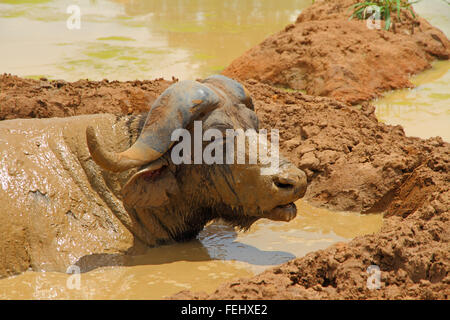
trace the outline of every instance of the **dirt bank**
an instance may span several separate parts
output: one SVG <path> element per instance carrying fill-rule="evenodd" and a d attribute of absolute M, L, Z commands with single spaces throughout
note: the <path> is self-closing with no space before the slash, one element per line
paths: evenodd
<path fill-rule="evenodd" d="M 285 91 L 252 81 L 246 81 L 247 85 L 255 99 L 257 112 L 264 126 L 280 129 L 282 150 L 300 167 L 306 170 L 310 183 L 306 198 L 310 202 L 336 209 L 386 212 L 384 225 L 380 233 L 356 238 L 349 243 L 336 245 L 293 260 L 249 279 L 243 279 L 222 285 L 212 294 L 182 292 L 172 298 L 247 299 L 364 299 L 368 298 L 395 299 L 415 298 L 422 299 L 448 299 L 450 295 L 450 224 L 449 220 L 450 196 L 450 145 L 439 138 L 424 140 L 405 136 L 401 126 L 389 126 L 378 122 L 373 114 L 374 108 L 367 104 L 358 110 L 328 98 L 315 97 Z M 367 268 L 371 265 L 378 265 L 381 271 L 381 290 L 371 290 L 367 288 Z"/>
<path fill-rule="evenodd" d="M 401 126 L 389 126 L 378 122 L 373 114 L 374 108 L 368 104 L 359 109 L 330 98 L 309 96 L 298 92 L 290 92 L 251 80 L 244 82 L 254 98 L 255 106 L 263 127 L 280 129 L 281 151 L 306 172 L 310 181 L 306 199 L 314 204 L 336 209 L 362 211 L 386 211 L 386 218 L 382 231 L 374 235 L 359 237 L 350 242 L 312 253 L 267 271 L 253 278 L 239 280 L 224 285 L 211 295 L 188 292 L 179 293 L 175 298 L 231 298 L 235 299 L 256 298 L 290 298 L 435 298 L 448 299 L 450 290 L 449 223 L 450 192 L 449 187 L 450 145 L 437 138 L 425 140 L 405 136 Z M 121 100 L 139 101 L 135 110 L 132 103 L 125 113 L 139 112 L 146 109 L 145 103 L 163 91 L 171 83 L 163 80 L 139 82 L 100 82 L 80 81 L 66 84 L 58 89 L 58 82 L 29 80 L 3 75 L 0 79 L 0 102 L 3 118 L 44 117 L 61 113 L 61 116 L 84 113 L 110 112 L 118 114 L 124 112 Z M 381 270 L 382 290 L 368 290 L 366 286 L 368 265 L 377 264 Z M 39 108 L 40 101 L 46 101 L 40 112 L 30 113 L 35 108 Z M 80 95 L 87 99 L 73 98 Z"/>
<path fill-rule="evenodd" d="M 365 21 L 349 20 L 352 11 L 348 7 L 358 0 L 319 1 L 301 13 L 294 24 L 289 25 L 283 30 L 269 37 L 260 44 L 254 47 L 235 60 L 222 73 L 239 80 L 256 79 L 265 83 L 295 89 L 305 90 L 309 95 L 328 96 L 344 102 L 355 104 L 375 98 L 387 90 L 409 87 L 413 86 L 409 80 L 410 76 L 430 67 L 430 62 L 435 59 L 448 59 L 450 55 L 450 42 L 442 32 L 420 17 L 415 18 L 407 11 L 402 12 L 401 21 L 393 17 L 394 24 L 390 31 L 369 29 Z"/>
<path fill-rule="evenodd" d="M 25 79 L 3 73 L 0 77 L 0 120 L 19 118 L 35 118 L 64 117 L 85 114 L 102 113 L 125 114 L 140 113 L 148 111 L 148 106 L 174 81 L 168 81 L 161 79 L 150 81 L 131 81 L 123 82 L 103 80 L 99 81 L 80 80 L 72 83 L 61 80 L 55 80 L 49 81 L 43 77 L 41 80 Z"/>

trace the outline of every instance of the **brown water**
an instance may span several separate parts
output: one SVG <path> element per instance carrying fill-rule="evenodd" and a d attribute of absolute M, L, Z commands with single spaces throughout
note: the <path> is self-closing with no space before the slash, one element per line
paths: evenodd
<path fill-rule="evenodd" d="M 3 45 L 0 54 L 0 71 L 25 76 L 45 76 L 51 79 L 58 78 L 74 81 L 83 78 L 98 80 L 105 78 L 118 80 L 164 78 L 169 79 L 173 76 L 183 79 L 200 77 L 219 72 L 234 59 L 272 33 L 279 31 L 288 23 L 294 21 L 300 10 L 310 4 L 312 0 L 226 0 L 194 0 L 186 1 L 164 0 L 77 0 L 0 0 L 0 40 Z M 80 29 L 68 30 L 66 22 L 70 15 L 66 13 L 67 6 L 77 4 L 81 11 Z"/>
<path fill-rule="evenodd" d="M 427 70 L 420 74 L 412 77 L 411 82 L 417 87 L 410 89 L 396 90 L 386 94 L 383 98 L 379 99 L 374 102 L 376 106 L 376 115 L 379 120 L 386 123 L 395 125 L 400 124 L 404 127 L 405 133 L 409 136 L 415 136 L 425 138 L 436 136 L 440 136 L 446 141 L 450 143 L 450 60 L 434 62 L 431 69 Z"/>
<path fill-rule="evenodd" d="M 219 72 L 234 59 L 272 33 L 279 31 L 287 24 L 294 21 L 300 10 L 311 4 L 311 0 L 226 0 L 161 1 L 157 0 L 0 0 L 0 71 L 31 77 L 62 78 L 71 81 L 86 78 L 97 80 L 104 78 L 121 80 L 177 77 L 183 79 L 200 77 Z M 378 231 L 383 223 L 380 215 L 360 215 L 356 213 L 334 212 L 312 207 L 300 200 L 298 217 L 287 224 L 261 220 L 246 233 L 238 233 L 226 226 L 216 223 L 206 227 L 196 241 L 150 249 L 145 255 L 129 257 L 124 266 L 102 267 L 80 275 L 80 290 L 68 288 L 67 281 L 73 278 L 66 274 L 49 272 L 45 273 L 27 272 L 18 276 L 0 280 L 0 299 L 61 299 L 68 298 L 91 299 L 157 299 L 184 289 L 211 291 L 225 281 L 252 275 L 265 269 L 341 241 L 347 241 L 353 237 Z M 425 137 L 439 134 L 449 141 L 449 62 L 436 62 L 432 69 L 414 78 L 416 89 L 396 91 L 377 101 L 377 116 L 384 122 L 404 125 L 407 134 Z M 449 6 L 439 0 L 427 0 L 417 6 L 419 13 L 448 34 L 450 23 Z M 67 6 L 78 3 L 81 10 L 81 30 L 66 29 Z"/>
<path fill-rule="evenodd" d="M 124 266 L 102 267 L 80 275 L 79 289 L 70 286 L 74 279 L 72 275 L 62 273 L 50 272 L 43 273 L 30 271 L 20 275 L 0 280 L 0 299 L 158 299 L 185 289 L 212 292 L 220 283 L 241 277 L 251 276 L 268 268 L 309 252 L 325 248 L 334 243 L 348 240 L 358 235 L 374 233 L 382 227 L 382 215 L 363 215 L 347 212 L 334 212 L 313 207 L 301 200 L 296 203 L 298 207 L 298 216 L 289 223 L 266 221 L 262 220 L 258 222 L 246 233 L 237 233 L 230 227 L 217 223 L 207 226 L 194 241 L 149 249 L 145 255 L 129 257 Z"/>
<path fill-rule="evenodd" d="M 412 77 L 411 82 L 417 87 L 410 89 L 396 90 L 386 94 L 384 97 L 375 101 L 376 108 L 376 114 L 379 120 L 386 123 L 395 125 L 399 124 L 403 126 L 407 135 L 425 138 L 436 136 L 441 136 L 445 141 L 450 142 L 450 61 L 437 61 L 432 64 L 432 68 L 424 72 Z M 423 17 L 427 19 L 431 24 L 439 28 L 449 37 L 450 35 L 450 6 L 445 1 L 439 0 L 424 0 L 413 6 L 415 10 Z"/>

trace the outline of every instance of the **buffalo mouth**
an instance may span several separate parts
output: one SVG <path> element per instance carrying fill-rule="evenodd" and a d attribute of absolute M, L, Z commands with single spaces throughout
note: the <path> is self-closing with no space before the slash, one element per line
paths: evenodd
<path fill-rule="evenodd" d="M 297 212 L 297 208 L 295 204 L 296 203 L 291 202 L 290 203 L 282 205 L 277 206 L 268 213 L 267 218 L 276 221 L 283 221 L 287 222 L 290 221 L 296 217 Z"/>

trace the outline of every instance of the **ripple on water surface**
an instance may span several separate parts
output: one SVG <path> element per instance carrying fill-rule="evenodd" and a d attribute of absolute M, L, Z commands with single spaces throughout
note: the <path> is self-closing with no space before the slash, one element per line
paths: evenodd
<path fill-rule="evenodd" d="M 0 280 L 0 299 L 158 299 L 185 289 L 210 292 L 217 288 L 221 283 L 242 277 L 249 277 L 268 268 L 319 249 L 323 249 L 334 243 L 346 241 L 359 235 L 374 233 L 381 229 L 382 219 L 380 214 L 363 215 L 347 212 L 335 212 L 313 207 L 304 201 L 297 201 L 298 213 L 296 218 L 288 223 L 260 220 L 246 233 L 237 232 L 231 227 L 218 223 L 211 224 L 204 229 L 195 240 L 185 243 L 163 246 L 150 249 L 143 255 L 128 257 L 117 265 L 113 263 L 81 274 L 79 289 L 69 289 L 76 285 L 76 279 L 67 274 L 52 272 L 29 272 L 16 276 Z"/>

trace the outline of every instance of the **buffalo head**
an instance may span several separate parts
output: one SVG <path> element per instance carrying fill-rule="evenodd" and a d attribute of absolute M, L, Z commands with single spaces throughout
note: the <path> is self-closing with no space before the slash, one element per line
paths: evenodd
<path fill-rule="evenodd" d="M 231 130 L 252 131 L 257 140 L 259 135 L 258 121 L 249 92 L 239 83 L 224 76 L 213 76 L 200 81 L 181 81 L 168 88 L 154 103 L 141 127 L 140 133 L 128 150 L 118 153 L 111 152 L 103 148 L 93 128 L 88 126 L 86 131 L 88 148 L 93 159 L 99 166 L 108 171 L 117 172 L 130 171 L 130 177 L 122 188 L 122 201 L 133 222 L 127 225 L 130 231 L 150 245 L 175 240 L 185 240 L 196 236 L 209 221 L 220 219 L 242 229 L 248 229 L 257 219 L 264 218 L 280 221 L 289 221 L 295 217 L 296 213 L 295 201 L 303 196 L 307 186 L 305 173 L 283 158 L 279 157 L 277 169 L 273 173 L 269 170 L 262 174 L 262 169 L 270 167 L 268 163 L 250 162 L 249 138 L 245 140 L 244 156 L 247 161 L 243 164 L 235 161 L 239 153 L 237 147 L 230 157 L 225 146 L 229 143 L 234 146 L 239 135 L 226 135 Z M 190 153 L 183 149 L 181 156 L 185 161 L 179 164 L 173 157 L 175 149 L 179 149 L 181 143 L 194 149 L 199 147 L 195 139 L 196 129 L 195 124 L 201 121 L 203 131 L 214 129 L 215 156 L 222 152 L 222 160 L 228 156 L 233 161 L 209 163 L 195 161 L 195 152 Z M 180 128 L 193 135 L 194 139 L 187 141 L 174 142 L 173 133 Z M 201 153 L 211 146 L 206 141 L 200 140 Z"/>

